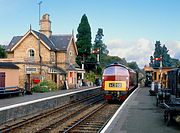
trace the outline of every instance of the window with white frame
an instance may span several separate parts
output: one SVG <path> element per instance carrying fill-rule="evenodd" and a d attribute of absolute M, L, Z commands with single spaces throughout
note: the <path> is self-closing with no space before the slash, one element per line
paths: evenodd
<path fill-rule="evenodd" d="M 30 58 L 34 58 L 35 54 L 34 50 L 32 49 L 31 48 L 28 52 L 28 54 Z"/>
<path fill-rule="evenodd" d="M 72 56 L 72 51 L 69 51 L 69 55 Z"/>

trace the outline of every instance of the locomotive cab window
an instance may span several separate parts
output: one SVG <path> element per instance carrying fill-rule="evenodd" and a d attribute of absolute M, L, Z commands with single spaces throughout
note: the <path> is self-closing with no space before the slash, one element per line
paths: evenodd
<path fill-rule="evenodd" d="M 104 75 L 114 75 L 115 73 L 115 69 L 112 67 L 107 68 L 104 72 Z"/>
<path fill-rule="evenodd" d="M 113 66 L 113 67 L 106 68 L 105 72 L 104 70 L 104 75 L 123 75 L 121 74 L 125 75 L 128 75 L 128 70 L 125 69 L 120 67 Z"/>

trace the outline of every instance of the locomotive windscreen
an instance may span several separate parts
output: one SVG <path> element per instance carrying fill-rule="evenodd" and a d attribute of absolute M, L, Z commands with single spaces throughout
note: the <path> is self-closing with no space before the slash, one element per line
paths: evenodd
<path fill-rule="evenodd" d="M 104 72 L 103 75 L 122 75 L 126 76 L 129 75 L 128 70 L 126 68 L 118 66 L 113 66 L 109 67 L 108 66 L 105 70 L 104 68 Z"/>

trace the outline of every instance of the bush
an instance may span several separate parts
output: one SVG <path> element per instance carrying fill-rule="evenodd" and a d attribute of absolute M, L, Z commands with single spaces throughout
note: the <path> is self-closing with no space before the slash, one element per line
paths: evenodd
<path fill-rule="evenodd" d="M 35 92 L 42 92 L 40 93 L 46 92 L 53 91 L 57 90 L 57 86 L 55 82 L 51 81 L 45 81 L 47 80 L 44 81 L 37 85 L 32 88 L 32 91 Z"/>
<path fill-rule="evenodd" d="M 94 83 L 96 78 L 96 74 L 94 72 L 90 71 L 89 73 L 85 73 L 85 80 L 86 78 L 89 82 L 90 81 Z"/>

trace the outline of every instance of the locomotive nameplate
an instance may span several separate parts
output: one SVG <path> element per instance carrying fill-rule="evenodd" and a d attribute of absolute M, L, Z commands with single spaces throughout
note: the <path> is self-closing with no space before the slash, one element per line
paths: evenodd
<path fill-rule="evenodd" d="M 120 83 L 109 83 L 109 87 L 112 88 L 110 87 L 121 88 L 122 86 L 122 84 Z"/>
<path fill-rule="evenodd" d="M 126 82 L 124 81 L 105 81 L 105 90 L 118 91 L 126 91 Z"/>

